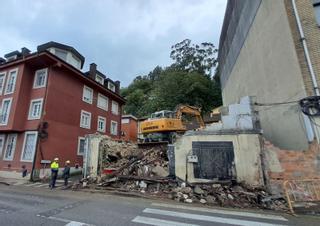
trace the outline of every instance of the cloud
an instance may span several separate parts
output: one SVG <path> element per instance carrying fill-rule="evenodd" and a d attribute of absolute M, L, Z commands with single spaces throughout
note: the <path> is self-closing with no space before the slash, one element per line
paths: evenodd
<path fill-rule="evenodd" d="M 120 80 L 123 85 L 128 85 L 136 75 L 146 74 L 158 65 L 165 66 L 171 63 L 169 55 L 171 45 L 188 38 L 195 42 L 209 41 L 217 46 L 221 28 L 226 4 L 226 0 L 132 0 L 128 1 L 124 0 L 91 1 L 87 0 L 46 0 L 20 1 L 3 1 L 0 10 L 0 14 L 3 19 L 0 22 L 1 31 L 0 40 L 0 56 L 24 46 L 34 51 L 38 45 L 51 40 L 74 46 L 80 52 L 86 57 L 85 69 L 92 62 L 97 63 L 98 69 L 107 74 L 110 78 Z"/>

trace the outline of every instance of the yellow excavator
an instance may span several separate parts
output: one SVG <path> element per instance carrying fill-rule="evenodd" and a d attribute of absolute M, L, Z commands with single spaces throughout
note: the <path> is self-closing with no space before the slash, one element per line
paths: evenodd
<path fill-rule="evenodd" d="M 186 105 L 178 105 L 175 111 L 162 110 L 151 114 L 151 117 L 141 123 L 140 128 L 140 132 L 143 134 L 145 143 L 154 142 L 159 142 L 166 141 L 172 143 L 175 141 L 177 134 L 183 134 L 187 129 L 182 119 L 183 115 L 190 115 L 196 118 L 200 128 L 204 128 L 205 126 L 204 122 L 201 116 L 201 109 L 197 107 Z"/>

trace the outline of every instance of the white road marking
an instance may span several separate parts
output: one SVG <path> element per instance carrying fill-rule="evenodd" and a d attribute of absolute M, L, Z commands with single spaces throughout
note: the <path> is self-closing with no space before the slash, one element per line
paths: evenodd
<path fill-rule="evenodd" d="M 39 217 L 46 218 L 52 220 L 54 220 L 66 223 L 68 223 L 64 226 L 94 226 L 94 225 L 81 222 L 74 221 L 67 219 L 56 217 L 50 216 L 48 217 L 41 215 L 38 214 L 37 216 Z"/>
<path fill-rule="evenodd" d="M 87 226 L 89 225 L 81 222 L 72 221 L 67 224 L 64 226 Z"/>
<path fill-rule="evenodd" d="M 254 221 L 242 220 L 229 218 L 217 217 L 203 215 L 186 213 L 181 212 L 169 211 L 157 209 L 156 209 L 147 208 L 142 211 L 145 213 L 157 214 L 162 215 L 168 216 L 177 217 L 188 219 L 204 221 L 212 222 L 216 222 L 225 224 L 229 224 L 245 226 L 258 226 L 256 225 L 263 226 L 274 226 L 279 224 L 277 224 L 267 223 Z"/>
<path fill-rule="evenodd" d="M 180 223 L 180 222 L 164 220 L 155 218 L 151 218 L 147 217 L 137 216 L 132 221 L 132 222 L 145 224 L 157 226 L 198 226 L 200 225 L 192 224 Z"/>
<path fill-rule="evenodd" d="M 174 205 L 162 203 L 152 203 L 153 206 L 181 209 L 188 210 L 204 212 L 218 214 L 234 215 L 235 216 L 248 217 L 266 219 L 275 220 L 288 221 L 287 219 L 281 216 L 275 215 L 265 214 L 253 213 L 245 212 L 231 211 L 225 210 L 213 209 L 198 207 L 194 207 L 179 205 Z"/>

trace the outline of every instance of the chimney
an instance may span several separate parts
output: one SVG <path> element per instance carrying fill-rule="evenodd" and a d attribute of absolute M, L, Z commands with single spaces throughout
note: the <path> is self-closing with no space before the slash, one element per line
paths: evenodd
<path fill-rule="evenodd" d="M 120 94 L 120 81 L 116 80 L 118 81 L 113 82 L 115 83 L 115 92 L 118 94 Z"/>
<path fill-rule="evenodd" d="M 32 52 L 30 50 L 25 47 L 24 47 L 22 48 L 21 49 L 21 53 L 23 57 L 24 57 L 30 54 Z"/>
<path fill-rule="evenodd" d="M 0 65 L 5 63 L 6 61 L 4 58 L 0 57 Z"/>
<path fill-rule="evenodd" d="M 95 63 L 91 63 L 89 69 L 89 77 L 93 79 L 94 81 L 95 79 L 95 78 L 97 71 L 97 65 Z"/>

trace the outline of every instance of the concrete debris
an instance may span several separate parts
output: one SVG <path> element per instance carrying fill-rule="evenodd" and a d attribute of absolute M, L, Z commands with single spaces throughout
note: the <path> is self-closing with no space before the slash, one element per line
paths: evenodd
<path fill-rule="evenodd" d="M 96 180 L 88 181 L 91 188 L 110 190 L 114 190 L 124 192 L 135 192 L 144 193 L 144 195 L 155 196 L 161 198 L 170 199 L 186 203 L 200 203 L 204 205 L 218 205 L 224 207 L 251 208 L 260 208 L 287 211 L 287 207 L 285 199 L 281 196 L 276 197 L 270 195 L 262 189 L 249 187 L 243 184 L 232 181 L 220 183 L 201 183 L 194 185 L 168 175 L 169 169 L 167 154 L 167 146 L 162 146 L 150 147 L 143 149 L 134 144 L 128 143 L 121 143 L 108 139 L 104 139 L 100 145 L 100 150 L 102 159 L 100 172 L 104 172 L 99 183 L 89 183 L 98 181 Z"/>
<path fill-rule="evenodd" d="M 204 194 L 204 191 L 199 187 L 201 186 L 197 185 L 194 187 L 194 193 L 198 195 L 200 195 Z"/>
<path fill-rule="evenodd" d="M 230 200 L 234 200 L 234 197 L 230 194 L 227 195 Z"/>
<path fill-rule="evenodd" d="M 203 204 L 206 204 L 208 202 L 204 199 L 200 199 L 200 201 L 199 202 Z"/>
<path fill-rule="evenodd" d="M 169 174 L 167 170 L 166 170 L 162 167 L 158 165 L 156 166 L 152 169 L 152 171 L 153 173 L 158 176 L 163 177 L 167 177 Z"/>
<path fill-rule="evenodd" d="M 192 188 L 190 187 L 181 187 L 183 188 L 179 188 L 179 189 L 182 193 L 189 194 L 192 192 Z"/>
<path fill-rule="evenodd" d="M 147 184 L 143 181 L 140 181 L 139 186 L 141 188 L 147 188 Z"/>

